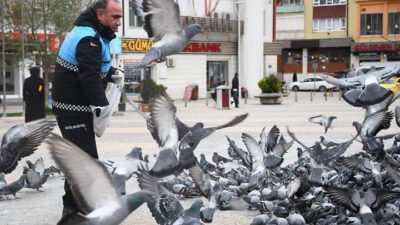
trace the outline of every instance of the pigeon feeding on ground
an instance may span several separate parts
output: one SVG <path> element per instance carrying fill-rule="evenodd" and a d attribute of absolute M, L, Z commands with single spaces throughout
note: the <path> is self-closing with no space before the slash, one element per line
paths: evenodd
<path fill-rule="evenodd" d="M 52 133 L 46 141 L 49 146 L 50 152 L 53 158 L 65 175 L 71 187 L 74 198 L 83 214 L 79 213 L 67 216 L 61 219 L 60 224 L 83 224 L 112 225 L 119 224 L 132 212 L 142 205 L 145 201 L 149 201 L 152 194 L 146 191 L 139 191 L 135 193 L 124 196 L 120 196 L 112 183 L 110 175 L 104 165 L 100 162 L 94 159 L 78 147 L 64 138 Z"/>
<path fill-rule="evenodd" d="M 41 191 L 39 189 L 47 180 L 50 174 L 50 171 L 45 169 L 44 163 L 42 158 L 39 158 L 34 164 L 27 160 L 27 163 L 28 167 L 24 167 L 24 172 L 22 173 L 26 175 L 26 180 L 25 187 L 27 188 L 36 189 L 37 191 Z"/>
<path fill-rule="evenodd" d="M 219 126 L 214 127 L 204 128 L 203 123 L 197 123 L 192 127 L 187 126 L 176 117 L 176 108 L 171 99 L 166 93 L 163 93 L 150 102 L 150 117 L 147 123 L 151 134 L 157 142 L 159 146 L 160 152 L 156 162 L 150 172 L 152 176 L 162 177 L 177 173 L 183 169 L 188 169 L 196 164 L 196 158 L 193 153 L 193 152 L 201 140 L 209 136 L 217 130 L 235 125 L 241 123 L 249 114 L 244 114 L 236 117 L 227 123 Z M 179 150 L 179 158 L 178 160 L 177 153 L 178 148 Z"/>
<path fill-rule="evenodd" d="M 161 62 L 165 61 L 167 56 L 179 53 L 195 35 L 202 32 L 202 27 L 198 24 L 192 24 L 185 28 L 182 28 L 180 21 L 180 14 L 179 5 L 172 0 L 133 0 L 133 7 L 136 15 L 144 24 L 143 28 L 147 33 L 149 37 L 154 39 L 155 43 L 145 55 L 141 62 L 137 66 L 138 69 L 143 68 L 153 62 Z"/>
<path fill-rule="evenodd" d="M 8 184 L 0 189 L 0 196 L 7 196 L 8 199 L 8 195 L 13 195 L 15 199 L 16 197 L 16 193 L 21 190 L 24 186 L 26 177 L 25 175 L 22 175 L 19 179 L 9 184 Z"/>
<path fill-rule="evenodd" d="M 310 117 L 309 120 L 309 122 L 315 123 L 320 125 L 324 127 L 325 129 L 325 135 L 330 127 L 331 129 L 332 121 L 338 117 L 334 116 L 329 116 L 329 117 L 321 115 L 317 115 L 319 116 Z"/>
<path fill-rule="evenodd" d="M 200 199 L 196 200 L 189 209 L 185 210 L 184 209 L 177 198 L 161 185 L 160 182 L 161 180 L 155 177 L 151 176 L 149 172 L 140 168 L 138 178 L 139 187 L 143 190 L 150 192 L 152 196 L 148 202 L 147 200 L 147 205 L 151 212 L 157 223 L 161 225 L 182 225 L 186 224 L 195 225 L 201 225 L 200 218 L 200 211 L 203 206 L 203 201 Z"/>
<path fill-rule="evenodd" d="M 18 162 L 21 158 L 26 157 L 32 154 L 38 147 L 48 135 L 53 128 L 56 124 L 55 120 L 44 119 L 40 119 L 27 123 L 21 124 L 14 126 L 7 131 L 3 136 L 0 149 L 0 173 L 11 173 L 17 166 Z"/>

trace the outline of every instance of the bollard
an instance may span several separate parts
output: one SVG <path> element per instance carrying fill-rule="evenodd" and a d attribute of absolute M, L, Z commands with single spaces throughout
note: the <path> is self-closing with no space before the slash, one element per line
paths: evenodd
<path fill-rule="evenodd" d="M 187 101 L 183 101 L 185 102 L 184 105 L 186 108 L 187 106 Z"/>
<path fill-rule="evenodd" d="M 326 102 L 328 97 L 328 92 L 326 90 L 324 94 L 325 100 Z"/>
<path fill-rule="evenodd" d="M 299 92 L 295 91 L 295 102 L 298 102 L 298 93 Z"/>
<path fill-rule="evenodd" d="M 312 103 L 313 99 L 313 92 L 310 92 L 310 100 Z"/>

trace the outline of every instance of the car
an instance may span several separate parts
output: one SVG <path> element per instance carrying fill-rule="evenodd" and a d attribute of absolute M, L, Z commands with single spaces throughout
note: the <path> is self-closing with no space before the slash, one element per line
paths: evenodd
<path fill-rule="evenodd" d="M 400 91 L 400 77 L 395 77 L 391 78 L 381 83 L 380 86 L 381 86 L 394 92 L 395 93 L 399 91 Z"/>
<path fill-rule="evenodd" d="M 324 92 L 327 90 L 334 89 L 337 87 L 327 82 L 322 78 L 318 76 L 315 76 L 315 79 L 314 77 L 310 77 L 298 82 L 294 82 L 289 85 L 289 88 L 293 91 L 313 90 L 314 90 L 314 82 L 316 91 Z"/>

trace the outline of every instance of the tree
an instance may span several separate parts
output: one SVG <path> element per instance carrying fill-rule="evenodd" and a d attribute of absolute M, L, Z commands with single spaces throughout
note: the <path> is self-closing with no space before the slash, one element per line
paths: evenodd
<path fill-rule="evenodd" d="M 22 60 L 21 33 L 25 34 L 26 52 L 26 58 L 30 58 L 38 63 L 42 67 L 44 74 L 44 81 L 47 87 L 49 82 L 49 77 L 52 67 L 55 63 L 58 47 L 67 33 L 72 29 L 74 22 L 87 3 L 87 0 L 7 0 L 5 5 L 6 15 L 6 52 L 12 52 L 16 60 Z M 45 87 L 45 97 L 47 106 L 48 88 Z"/>

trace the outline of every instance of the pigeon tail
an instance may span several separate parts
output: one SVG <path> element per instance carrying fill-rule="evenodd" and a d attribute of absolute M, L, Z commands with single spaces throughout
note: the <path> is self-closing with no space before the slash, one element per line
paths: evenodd
<path fill-rule="evenodd" d="M 366 106 L 374 105 L 383 101 L 384 100 L 394 92 L 380 86 L 379 84 L 374 83 L 366 86 L 365 88 L 358 97 L 356 101 L 356 103 Z"/>
<path fill-rule="evenodd" d="M 175 153 L 172 149 L 167 149 L 165 150 L 160 151 L 159 157 L 158 157 L 156 162 L 152 169 L 151 168 L 150 175 L 151 175 L 159 178 L 174 174 L 174 172 L 180 169 L 181 165 L 177 158 Z"/>
<path fill-rule="evenodd" d="M 364 225 L 377 225 L 377 221 L 376 223 L 374 215 L 369 207 L 365 205 L 362 205 L 360 208 L 360 216 L 362 220 Z"/>
<path fill-rule="evenodd" d="M 156 47 L 152 47 L 145 55 L 142 60 L 136 67 L 136 69 L 141 69 L 153 62 L 160 58 L 161 56 L 161 51 L 160 49 Z"/>

